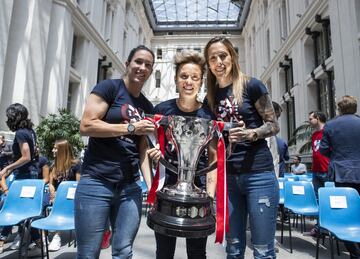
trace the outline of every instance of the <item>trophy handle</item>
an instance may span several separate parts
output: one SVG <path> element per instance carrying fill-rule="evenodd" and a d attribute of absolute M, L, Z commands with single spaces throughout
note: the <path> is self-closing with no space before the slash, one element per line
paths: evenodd
<path fill-rule="evenodd" d="M 176 174 L 178 174 L 177 168 L 167 161 L 162 157 L 161 157 L 159 161 L 159 163 L 161 163 L 163 165 L 169 170 L 175 173 Z M 148 136 L 147 135 L 148 144 L 150 148 L 154 148 L 155 147 L 150 137 Z"/>
<path fill-rule="evenodd" d="M 163 158 L 160 158 L 159 163 L 161 163 L 166 168 L 176 174 L 178 174 L 178 172 L 177 168 Z"/>
<path fill-rule="evenodd" d="M 207 167 L 200 170 L 196 172 L 195 176 L 199 176 L 204 175 L 213 170 L 217 168 L 217 162 L 215 162 L 217 161 L 213 162 Z"/>

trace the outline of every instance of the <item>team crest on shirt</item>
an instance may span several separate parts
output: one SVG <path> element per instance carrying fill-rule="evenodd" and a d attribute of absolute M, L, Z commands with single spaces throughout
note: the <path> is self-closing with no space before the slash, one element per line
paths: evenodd
<path fill-rule="evenodd" d="M 122 119 L 125 123 L 134 122 L 141 120 L 142 118 L 139 111 L 131 105 L 129 104 L 123 104 L 121 107 L 120 111 L 121 113 L 121 117 Z M 134 141 L 133 139 L 128 137 L 129 136 L 119 136 L 120 139 L 129 143 L 134 143 Z"/>
<path fill-rule="evenodd" d="M 320 146 L 321 140 L 315 140 L 314 143 L 314 151 L 318 151 Z"/>
<path fill-rule="evenodd" d="M 131 105 L 129 104 L 125 104 L 121 106 L 121 116 L 124 122 L 135 122 L 141 120 L 141 116 L 138 110 Z"/>
<path fill-rule="evenodd" d="M 234 100 L 233 96 L 229 96 L 220 101 L 218 106 L 217 106 L 215 111 L 217 119 L 220 120 L 228 122 L 231 121 L 239 122 L 240 121 L 242 116 L 241 116 L 239 112 L 239 108 L 237 104 Z"/>

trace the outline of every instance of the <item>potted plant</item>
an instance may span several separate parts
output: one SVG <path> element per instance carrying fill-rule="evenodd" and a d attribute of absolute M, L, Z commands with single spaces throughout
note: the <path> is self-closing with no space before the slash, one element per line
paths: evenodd
<path fill-rule="evenodd" d="M 78 156 L 80 152 L 84 146 L 79 130 L 80 124 L 80 120 L 70 113 L 67 109 L 59 108 L 58 110 L 58 114 L 49 114 L 46 118 L 43 117 L 42 120 L 36 128 L 36 132 L 38 139 L 38 144 L 42 153 L 49 158 L 52 158 L 52 151 L 55 140 L 60 139 L 67 139 L 70 143 L 73 149 L 74 156 Z"/>

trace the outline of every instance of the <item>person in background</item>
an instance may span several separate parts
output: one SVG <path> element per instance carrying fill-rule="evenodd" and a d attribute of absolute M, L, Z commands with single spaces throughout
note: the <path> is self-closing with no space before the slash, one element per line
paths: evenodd
<path fill-rule="evenodd" d="M 206 119 L 214 119 L 213 113 L 201 104 L 197 99 L 197 95 L 201 87 L 205 70 L 205 58 L 199 53 L 194 51 L 184 50 L 180 53 L 177 53 L 175 57 L 175 83 L 179 93 L 178 98 L 165 101 L 157 105 L 154 110 L 154 114 L 187 116 L 192 117 L 198 117 Z M 156 242 L 156 259 L 170 259 L 174 258 L 176 243 L 176 237 L 168 236 L 155 232 Z M 190 259 L 197 259 L 206 258 L 206 249 L 207 237 L 203 238 L 186 238 L 187 257 Z M 216 185 L 216 169 L 207 174 L 206 184 L 203 183 L 199 177 L 195 177 L 195 185 L 200 188 L 206 189 L 209 196 L 214 198 Z M 209 159 L 203 155 L 201 156 L 198 167 L 199 170 L 207 166 L 207 162 L 211 163 L 216 160 L 216 151 L 214 146 L 212 141 L 208 150 Z M 178 159 L 175 151 L 170 141 L 166 139 L 165 143 L 168 143 L 165 152 L 165 159 L 177 166 Z M 176 174 L 167 169 L 166 172 L 166 178 L 164 186 L 176 184 L 178 178 Z"/>
<path fill-rule="evenodd" d="M 280 137 L 276 135 L 275 138 L 276 138 L 278 155 L 279 155 L 279 160 L 278 167 L 279 165 L 278 172 L 278 176 L 283 178 L 286 171 L 285 161 L 288 161 L 290 158 L 288 150 L 288 146 L 286 142 Z M 281 106 L 276 102 L 272 101 L 274 109 L 277 118 L 279 121 L 280 115 L 281 117 L 282 110 Z"/>
<path fill-rule="evenodd" d="M 341 97 L 337 103 L 337 109 L 339 114 L 340 115 L 326 123 L 323 129 L 323 135 L 320 144 L 320 153 L 330 158 L 329 169 L 329 179 L 332 179 L 335 183 L 335 187 L 350 187 L 356 189 L 360 195 L 360 146 L 357 140 L 360 138 L 360 117 L 356 115 L 357 109 L 357 101 L 354 96 L 346 95 Z M 347 249 L 350 253 L 350 258 L 355 259 L 360 259 L 360 243 L 344 242 Z"/>
<path fill-rule="evenodd" d="M 38 179 L 38 172 L 35 163 L 35 157 L 36 135 L 33 129 L 33 124 L 28 117 L 29 114 L 27 109 L 23 104 L 15 103 L 9 106 L 6 110 L 7 122 L 6 120 L 7 125 L 11 131 L 15 132 L 15 135 L 12 148 L 13 152 L 13 162 L 6 166 L 0 171 L 1 183 L 2 188 L 6 196 L 9 187 L 6 182 L 6 177 L 13 173 L 14 180 L 31 179 Z M 11 226 L 2 228 L 0 238 L 0 253 L 2 253 L 4 245 L 8 235 L 11 233 L 12 227 Z M 41 246 L 40 232 L 35 229 L 31 228 L 31 239 L 35 242 L 37 247 Z M 11 248 L 18 249 L 18 240 L 14 240 Z"/>
<path fill-rule="evenodd" d="M 141 92 L 145 83 L 152 73 L 154 62 L 154 53 L 147 47 L 141 45 L 131 50 L 126 62 L 126 72 L 122 79 L 116 79 L 104 80 L 94 87 L 86 102 L 80 126 L 80 133 L 84 136 L 89 136 L 88 148 L 85 153 L 81 171 L 81 177 L 75 193 L 75 222 L 77 245 L 77 259 L 98 258 L 100 253 L 103 234 L 110 218 L 112 233 L 112 258 L 131 258 L 133 254 L 132 246 L 139 227 L 141 217 L 142 197 L 141 187 L 135 182 L 140 179 L 140 168 L 149 190 L 153 179 L 147 149 L 148 149 L 146 135 L 155 132 L 155 124 L 144 118 L 144 114 L 152 114 L 153 106 Z"/>
<path fill-rule="evenodd" d="M 68 140 L 65 139 L 55 140 L 54 146 L 52 151 L 54 158 L 54 164 L 51 170 L 50 177 L 49 185 L 50 197 L 50 203 L 53 203 L 56 195 L 56 191 L 59 185 L 63 181 L 79 181 L 80 177 L 80 161 L 74 158 L 71 145 Z M 61 240 L 60 233 L 56 232 L 53 237 L 48 247 L 49 251 L 58 251 L 61 247 Z"/>
<path fill-rule="evenodd" d="M 10 144 L 6 143 L 5 137 L 4 135 L 0 135 L 0 170 L 1 170 L 6 166 L 11 163 L 12 159 L 13 151 L 12 153 L 12 148 Z"/>
<path fill-rule="evenodd" d="M 47 183 L 48 185 L 50 178 L 50 169 L 49 165 L 50 165 L 49 161 L 46 157 L 41 155 L 40 153 L 40 149 L 38 145 L 36 145 L 35 150 L 35 167 L 37 168 L 38 172 L 38 179 L 43 179 L 46 185 Z"/>
<path fill-rule="evenodd" d="M 229 134 L 225 138 L 227 146 L 231 148 L 231 153 L 227 160 L 226 168 L 229 202 L 229 220 L 230 230 L 226 235 L 227 246 L 226 248 L 227 258 L 244 258 L 246 242 L 247 219 L 249 215 L 251 239 L 254 248 L 253 253 L 255 258 L 276 258 L 274 246 L 277 213 L 279 198 L 279 185 L 274 170 L 273 160 L 265 139 L 278 134 L 279 128 L 270 96 L 266 87 L 260 80 L 243 74 L 240 69 L 238 56 L 231 42 L 226 37 L 215 37 L 208 42 L 205 48 L 205 57 L 208 65 L 207 78 L 207 94 L 205 102 L 215 115 L 217 120 L 236 123 L 237 126 L 229 130 Z"/>
<path fill-rule="evenodd" d="M 297 155 L 293 157 L 293 165 L 291 165 L 291 172 L 296 175 L 301 175 L 306 173 L 307 171 L 306 165 L 302 163 L 301 162 L 301 157 Z"/>
<path fill-rule="evenodd" d="M 318 190 L 320 187 L 324 187 L 325 182 L 330 180 L 328 176 L 328 172 L 329 158 L 321 154 L 319 149 L 321 141 L 323 134 L 323 129 L 326 122 L 326 115 L 322 112 L 317 111 L 313 111 L 309 113 L 309 125 L 315 130 L 312 134 L 312 164 L 313 180 L 312 180 L 316 196 L 318 198 Z"/>
<path fill-rule="evenodd" d="M 311 111 L 308 118 L 310 126 L 315 130 L 312 134 L 312 170 L 313 176 L 312 181 L 316 197 L 318 200 L 318 190 L 320 187 L 324 187 L 326 181 L 329 181 L 328 172 L 329 158 L 321 154 L 319 149 L 323 133 L 323 129 L 326 122 L 326 116 L 323 112 L 317 111 Z M 311 230 L 310 233 L 311 236 L 316 237 L 319 233 L 319 228 L 317 223 Z"/>

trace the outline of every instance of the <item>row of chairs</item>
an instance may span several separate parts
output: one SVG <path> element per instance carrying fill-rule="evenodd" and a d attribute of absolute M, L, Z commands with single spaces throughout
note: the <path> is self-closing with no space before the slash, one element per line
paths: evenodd
<path fill-rule="evenodd" d="M 308 173 L 300 175 L 296 175 L 291 173 L 285 173 L 283 178 L 288 180 L 289 181 L 307 181 L 312 182 L 312 173 Z"/>
<path fill-rule="evenodd" d="M 63 181 L 58 187 L 54 203 L 49 215 L 45 217 L 43 205 L 44 193 L 45 184 L 43 180 L 25 179 L 27 180 L 15 180 L 11 186 L 0 213 L 0 227 L 18 225 L 20 237 L 19 258 L 27 258 L 27 248 L 30 242 L 30 228 L 32 227 L 41 230 L 42 241 L 43 239 L 43 233 L 45 230 L 46 252 L 47 259 L 49 258 L 48 245 L 47 239 L 48 231 L 62 231 L 66 230 L 71 231 L 75 229 L 74 220 L 74 196 L 77 185 L 77 181 Z M 43 259 L 44 257 L 44 251 L 43 242 L 41 242 L 41 253 Z"/>
<path fill-rule="evenodd" d="M 301 232 L 303 224 L 305 229 L 305 216 L 318 217 L 318 221 L 321 232 L 325 233 L 330 237 L 331 253 L 331 258 L 333 258 L 333 239 L 336 238 L 343 241 L 360 242 L 360 197 L 356 190 L 352 188 L 341 187 L 335 187 L 334 182 L 326 182 L 325 187 L 319 188 L 319 200 L 317 201 L 312 183 L 307 181 L 289 181 L 279 178 L 280 192 L 282 213 L 281 242 L 283 241 L 283 230 L 285 210 L 297 215 L 301 215 Z M 290 251 L 292 251 L 291 225 L 289 220 Z M 319 242 L 320 234 L 317 238 L 316 258 L 318 258 Z"/>

